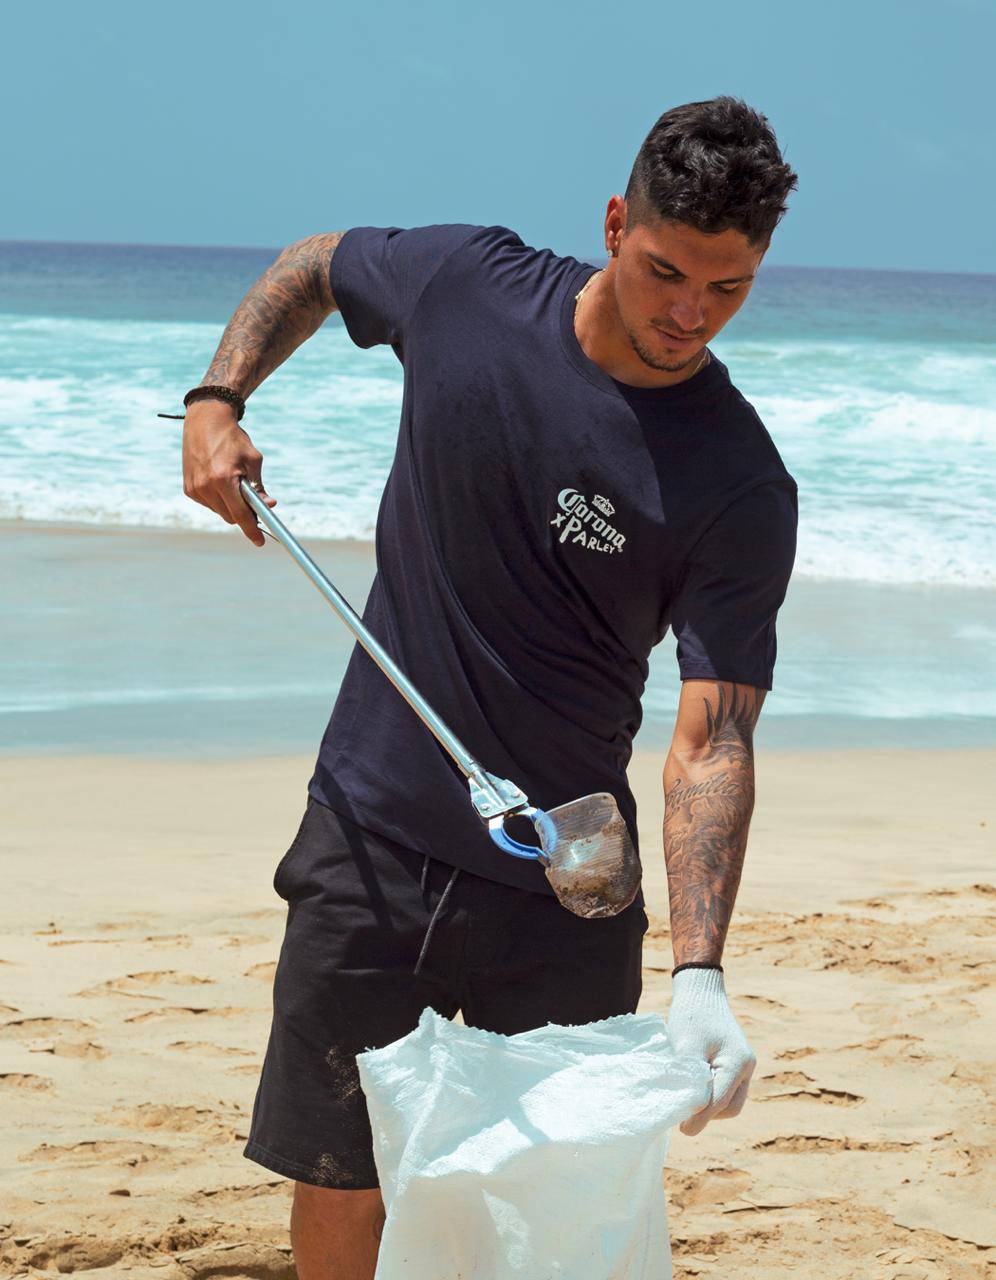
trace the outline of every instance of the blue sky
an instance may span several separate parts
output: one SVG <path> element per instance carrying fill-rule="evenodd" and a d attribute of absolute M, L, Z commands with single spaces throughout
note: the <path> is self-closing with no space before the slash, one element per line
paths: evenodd
<path fill-rule="evenodd" d="M 678 5 L 631 0 L 621 5 L 510 0 L 500 5 L 436 2 L 237 4 L 222 0 L 160 4 L 39 2 L 5 6 L 0 74 L 0 238 L 280 246 L 311 233 L 358 225 L 465 221 L 508 224 L 529 242 L 584 256 L 599 253 L 605 202 L 624 187 L 635 152 L 655 118 L 669 106 L 726 92 L 741 96 L 768 115 L 801 182 L 766 260 L 783 264 L 994 272 L 996 184 L 990 91 L 996 35 L 996 0 L 847 0 L 834 4 L 730 0 Z"/>

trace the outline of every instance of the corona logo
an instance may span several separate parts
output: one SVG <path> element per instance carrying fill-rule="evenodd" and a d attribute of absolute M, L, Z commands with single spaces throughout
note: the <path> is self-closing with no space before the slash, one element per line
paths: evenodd
<path fill-rule="evenodd" d="M 558 541 L 562 544 L 568 542 L 609 555 L 622 553 L 627 537 L 610 524 L 607 518 L 615 513 L 614 505 L 606 498 L 600 495 L 593 496 L 590 507 L 581 492 L 574 488 L 565 488 L 559 492 L 557 500 L 559 511 L 549 523 L 559 531 Z"/>

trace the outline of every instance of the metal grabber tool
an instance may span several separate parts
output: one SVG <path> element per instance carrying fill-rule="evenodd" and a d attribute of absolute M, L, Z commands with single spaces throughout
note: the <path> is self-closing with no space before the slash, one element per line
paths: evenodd
<path fill-rule="evenodd" d="M 635 899 L 641 879 L 639 860 L 614 796 L 597 792 L 544 811 L 532 805 L 518 785 L 487 772 L 418 692 L 363 623 L 354 610 L 245 479 L 240 482 L 240 493 L 257 516 L 263 532 L 280 542 L 329 603 L 368 654 L 460 768 L 468 782 L 471 801 L 497 847 L 512 856 L 539 861 L 561 905 L 580 917 L 597 918 L 618 914 Z M 529 819 L 538 833 L 539 847 L 518 841 L 505 830 L 506 820 L 514 816 Z"/>

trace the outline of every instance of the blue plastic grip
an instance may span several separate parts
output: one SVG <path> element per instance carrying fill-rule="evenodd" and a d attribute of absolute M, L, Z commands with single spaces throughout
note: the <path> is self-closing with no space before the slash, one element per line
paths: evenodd
<path fill-rule="evenodd" d="M 525 844 L 511 837 L 504 829 L 502 818 L 495 826 L 489 823 L 488 832 L 495 844 L 505 852 L 522 859 L 544 861 L 545 857 L 542 848 L 536 846 Z M 531 817 L 536 824 L 547 816 L 541 810 L 535 810 Z"/>

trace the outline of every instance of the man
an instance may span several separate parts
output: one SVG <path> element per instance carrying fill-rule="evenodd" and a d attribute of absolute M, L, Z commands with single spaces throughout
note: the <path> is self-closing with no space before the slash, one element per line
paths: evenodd
<path fill-rule="evenodd" d="M 689 1135 L 742 1109 L 755 1059 L 727 1003 L 721 960 L 742 866 L 754 796 L 752 734 L 775 664 L 775 619 L 790 576 L 795 549 L 796 490 L 762 424 L 707 345 L 745 301 L 795 180 L 765 119 L 741 101 L 725 97 L 667 111 L 640 148 L 625 195 L 610 198 L 604 222 L 606 268 L 530 248 L 505 227 L 364 228 L 310 237 L 287 248 L 240 303 L 202 385 L 185 397 L 184 490 L 263 546 L 257 519 L 238 494 L 240 476 L 262 489 L 261 456 L 238 424 L 245 398 L 337 309 L 358 346 L 391 343 L 406 371 L 399 443 L 377 522 L 377 571 L 364 619 L 420 690 L 489 770 L 514 780 L 543 808 L 595 791 L 613 792 L 635 837 L 635 804 L 625 778 L 652 646 L 674 629 L 683 690 L 664 776 L 664 831 L 675 967 L 669 1026 L 676 1049 L 713 1064 L 713 1104 L 682 1127 Z M 274 1019 L 246 1156 L 296 1180 L 290 1231 L 301 1280 L 372 1277 L 383 1216 L 355 1053 L 404 1036 L 425 1006 L 507 1035 L 549 1022 L 582 1023 L 635 1010 L 640 994 L 640 952 L 647 921 L 641 897 L 613 919 L 581 920 L 559 906 L 537 865 L 498 852 L 469 804 L 463 778 L 372 661 L 356 648 L 320 748 L 301 825 L 273 880 L 290 911 L 274 988 Z"/>

